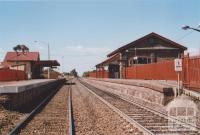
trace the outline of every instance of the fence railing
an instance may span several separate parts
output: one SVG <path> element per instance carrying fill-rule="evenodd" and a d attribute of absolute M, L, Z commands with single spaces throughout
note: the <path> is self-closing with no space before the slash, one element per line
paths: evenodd
<path fill-rule="evenodd" d="M 170 61 L 164 61 L 156 63 L 151 64 L 139 65 L 131 67 L 124 67 L 123 70 L 123 78 L 130 79 L 139 79 L 156 80 L 177 80 L 177 74 L 174 70 L 174 61 L 172 60 L 168 60 Z"/>
<path fill-rule="evenodd" d="M 0 69 L 0 81 L 14 81 L 21 80 L 25 80 L 25 73 L 26 72 L 17 70 L 5 69 Z"/>
<path fill-rule="evenodd" d="M 167 60 L 169 61 L 164 61 L 156 63 L 151 64 L 139 65 L 131 67 L 124 67 L 122 71 L 123 72 L 122 74 L 124 79 L 137 79 L 156 80 L 177 80 L 177 73 L 175 72 L 174 65 L 174 60 Z M 183 57 L 182 62 L 183 70 L 180 75 L 181 75 L 180 78 L 183 83 L 183 85 L 185 88 L 196 89 L 200 89 L 200 56 L 192 57 L 191 57 L 188 55 Z M 105 71 L 94 71 L 89 73 L 90 78 L 91 77 L 102 78 L 108 78 L 108 71 L 104 70 Z"/>
<path fill-rule="evenodd" d="M 89 77 L 102 78 L 109 78 L 109 75 L 107 74 L 109 74 L 107 70 L 97 70 L 89 72 Z"/>
<path fill-rule="evenodd" d="M 200 89 L 200 56 L 193 57 L 189 57 L 189 55 L 188 55 L 183 58 L 183 74 L 182 78 L 184 87 L 192 89 Z"/>
<path fill-rule="evenodd" d="M 96 71 L 90 71 L 88 76 L 90 76 L 88 77 L 98 78 L 96 74 Z"/>

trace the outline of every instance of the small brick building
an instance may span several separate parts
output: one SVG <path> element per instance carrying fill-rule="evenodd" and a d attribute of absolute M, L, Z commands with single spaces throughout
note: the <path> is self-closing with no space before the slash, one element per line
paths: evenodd
<path fill-rule="evenodd" d="M 105 65 L 106 66 L 108 67 L 109 74 L 109 78 L 122 78 L 122 68 L 125 67 L 135 66 L 143 64 L 147 64 L 159 62 L 165 60 L 171 60 L 182 56 L 187 48 L 179 44 L 160 35 L 153 32 L 149 34 L 132 42 L 121 47 L 115 50 L 107 55 L 108 58 L 104 61 L 96 65 L 97 71 L 100 70 L 104 70 Z"/>
<path fill-rule="evenodd" d="M 14 70 L 20 70 L 25 72 L 26 78 L 27 79 L 36 79 L 41 78 L 41 74 L 43 67 L 47 67 L 60 66 L 60 64 L 55 60 L 40 60 L 40 57 L 39 52 L 32 52 L 26 51 L 28 52 L 7 52 L 5 56 L 4 61 L 0 63 L 0 68 L 8 68 Z"/>

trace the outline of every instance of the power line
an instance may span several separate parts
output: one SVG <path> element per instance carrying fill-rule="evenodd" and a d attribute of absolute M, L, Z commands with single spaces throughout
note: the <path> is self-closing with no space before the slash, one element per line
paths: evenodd
<path fill-rule="evenodd" d="M 182 40 L 186 37 L 194 32 L 195 31 L 190 31 L 188 32 L 179 38 L 178 37 L 177 41 L 181 41 Z"/>

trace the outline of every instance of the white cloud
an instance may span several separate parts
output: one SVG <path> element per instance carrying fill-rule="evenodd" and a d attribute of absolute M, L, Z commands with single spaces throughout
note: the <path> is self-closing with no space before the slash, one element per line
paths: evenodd
<path fill-rule="evenodd" d="M 40 50 L 44 50 L 46 49 L 42 46 L 39 46 L 38 49 Z"/>
<path fill-rule="evenodd" d="M 200 47 L 198 48 L 187 48 L 189 49 L 185 52 L 188 53 L 189 51 L 189 55 L 192 56 L 200 55 Z"/>
<path fill-rule="evenodd" d="M 30 51 L 40 51 L 38 52 L 43 51 L 47 50 L 47 46 L 45 49 L 45 46 L 41 46 L 36 44 L 37 45 L 31 46 Z"/>
<path fill-rule="evenodd" d="M 106 59 L 106 55 L 112 51 L 113 50 L 115 49 L 104 46 L 86 46 L 78 45 L 72 46 L 72 45 L 70 46 L 66 46 L 63 48 L 59 48 L 56 52 L 52 50 L 53 53 L 51 54 L 52 58 L 51 56 L 52 59 L 56 59 L 60 62 L 61 66 L 59 68 L 60 71 L 69 71 L 73 69 L 74 68 L 76 68 L 80 75 L 85 71 L 91 70 L 95 69 L 95 65 L 102 61 L 102 60 Z M 59 53 L 56 53 L 57 52 Z"/>
<path fill-rule="evenodd" d="M 0 61 L 4 61 L 3 60 L 5 54 L 5 50 L 2 48 L 0 48 Z"/>
<path fill-rule="evenodd" d="M 104 55 L 112 50 L 112 48 L 104 47 L 106 46 L 100 47 L 86 47 L 84 46 L 79 45 L 75 46 L 66 46 L 64 50 L 69 55 L 73 54 L 74 56 L 74 54 L 81 55 Z"/>
<path fill-rule="evenodd" d="M 4 53 L 5 52 L 3 48 L 0 48 L 0 53 Z"/>

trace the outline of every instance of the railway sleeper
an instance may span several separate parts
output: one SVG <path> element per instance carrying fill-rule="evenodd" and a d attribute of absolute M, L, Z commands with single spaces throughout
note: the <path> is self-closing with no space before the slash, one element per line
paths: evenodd
<path fill-rule="evenodd" d="M 132 115 L 128 114 L 127 115 L 133 118 L 139 118 L 152 119 L 164 119 L 166 118 L 155 116 L 157 115 L 151 116 L 153 115 L 145 115 L 131 114 Z"/>
<path fill-rule="evenodd" d="M 124 109 L 125 110 L 119 109 L 121 110 L 125 113 L 130 114 L 128 113 L 133 114 L 138 115 L 136 114 L 141 115 L 155 115 L 155 114 L 147 112 L 148 111 L 128 111 Z"/>
<path fill-rule="evenodd" d="M 169 130 L 174 128 L 174 126 L 145 126 L 147 129 L 152 130 Z M 176 130 L 188 130 L 190 129 L 182 126 L 176 126 Z"/>
<path fill-rule="evenodd" d="M 178 134 L 187 135 L 197 135 L 198 133 L 198 131 L 186 130 L 181 130 L 177 131 L 176 129 L 172 130 L 173 129 L 169 130 L 161 130 L 163 131 L 159 130 L 153 130 L 151 131 L 157 135 L 164 135 L 168 134 L 169 135 L 174 135 L 172 134 L 176 135 Z"/>
<path fill-rule="evenodd" d="M 132 114 L 145 115 L 155 115 L 155 114 L 147 112 L 148 111 L 133 111 L 135 110 L 131 111 L 127 111 L 126 109 L 121 109 L 119 110 L 123 110 L 124 113 L 128 114 Z"/>
<path fill-rule="evenodd" d="M 162 123 L 160 122 L 164 123 L 164 122 L 168 123 L 168 120 L 166 119 L 152 118 L 148 118 L 136 117 L 138 118 L 131 117 L 131 118 L 140 122 L 147 122 L 158 123 Z"/>
<path fill-rule="evenodd" d="M 162 123 L 164 122 L 160 122 L 158 123 L 143 123 L 144 126 L 153 126 L 151 125 L 158 126 L 164 126 L 173 125 L 175 123 L 171 122 L 166 122 Z M 179 125 L 179 124 L 175 124 L 178 125 Z M 180 125 L 180 126 L 181 126 L 182 125 Z"/>

